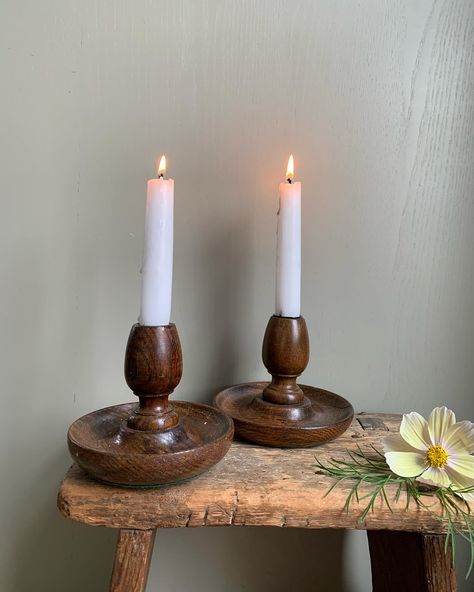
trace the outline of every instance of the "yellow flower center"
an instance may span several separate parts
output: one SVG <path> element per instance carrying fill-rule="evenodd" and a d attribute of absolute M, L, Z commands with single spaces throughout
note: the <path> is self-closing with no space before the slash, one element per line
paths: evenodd
<path fill-rule="evenodd" d="M 426 464 L 432 467 L 438 468 L 443 467 L 447 464 L 448 459 L 448 455 L 442 446 L 438 445 L 432 445 L 428 450 L 426 454 Z"/>

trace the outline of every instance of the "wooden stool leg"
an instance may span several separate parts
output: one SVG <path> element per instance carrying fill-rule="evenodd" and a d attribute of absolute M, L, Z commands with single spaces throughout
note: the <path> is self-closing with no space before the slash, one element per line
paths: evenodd
<path fill-rule="evenodd" d="M 109 591 L 112 592 L 145 592 L 154 543 L 156 530 L 136 530 L 120 529 L 118 538 L 113 569 Z"/>
<path fill-rule="evenodd" d="M 367 531 L 371 561 L 373 592 L 457 592 L 456 575 L 452 565 L 451 554 L 451 548 L 445 554 L 445 537 L 441 535 L 426 535 L 419 533 L 392 531 Z"/>

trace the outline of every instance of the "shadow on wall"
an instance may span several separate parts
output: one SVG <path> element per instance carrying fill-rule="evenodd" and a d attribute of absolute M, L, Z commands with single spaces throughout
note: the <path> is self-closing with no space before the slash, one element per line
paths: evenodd
<path fill-rule="evenodd" d="M 297 529 L 246 527 L 217 527 L 205 529 L 179 529 L 168 531 L 158 531 L 150 577 L 156 589 L 161 581 L 163 592 L 207 592 L 211 590 L 224 590 L 228 592 L 287 592 L 292 589 L 301 592 L 342 592 L 342 558 L 344 531 L 320 531 Z M 186 569 L 183 569 L 182 557 L 186 557 Z"/>
<path fill-rule="evenodd" d="M 217 315 L 217 322 L 213 324 L 211 337 L 213 350 L 209 359 L 213 361 L 206 384 L 218 385 L 217 392 L 223 384 L 227 385 L 244 381 L 239 372 L 240 358 L 241 354 L 238 346 L 239 334 L 245 325 L 245 291 L 242 287 L 247 287 L 250 280 L 249 275 L 249 269 L 252 255 L 249 249 L 248 225 L 243 224 L 234 218 L 227 225 L 219 229 L 206 244 L 206 257 L 213 262 L 210 268 L 212 291 L 208 309 L 209 318 Z M 241 230 L 240 234 L 235 232 L 235 228 Z"/>
<path fill-rule="evenodd" d="M 9 581 L 13 583 L 12 591 L 19 592 L 66 592 L 101 592 L 107 589 L 113 562 L 113 552 L 117 534 L 114 529 L 92 528 L 69 521 L 62 517 L 56 507 L 56 487 L 70 462 L 67 452 L 63 450 L 47 467 L 43 467 L 44 476 L 51 485 L 38 494 L 36 480 L 33 476 L 29 487 L 30 495 L 34 497 L 34 514 L 27 520 L 21 520 L 15 548 L 15 553 L 10 563 L 13 573 Z"/>
<path fill-rule="evenodd" d="M 1 555 L 3 567 L 0 571 L 0 588 L 2 592 L 82 592 L 86 590 L 93 592 L 106 589 L 111 567 L 116 533 L 105 529 L 91 529 L 65 520 L 56 508 L 57 487 L 71 461 L 66 446 L 66 430 L 73 411 L 65 395 L 65 386 L 74 382 L 68 360 L 75 358 L 74 371 L 81 372 L 82 351 L 71 336 L 77 336 L 75 317 L 67 303 L 74 302 L 75 283 L 72 277 L 64 279 L 59 268 L 51 263 L 51 253 L 41 244 L 41 237 L 36 241 L 21 240 L 20 260 L 29 261 L 29 273 L 15 275 L 16 262 L 4 276 L 5 284 L 13 287 L 11 301 L 4 306 L 9 313 L 2 323 L 3 334 L 16 336 L 9 343 L 9 358 L 2 377 L 2 392 L 16 402 L 14 408 L 5 415 L 4 430 L 8 436 L 2 450 L 7 453 L 2 463 L 4 506 L 3 534 Z M 64 247 L 64 264 L 74 275 L 75 261 L 67 258 L 69 251 Z M 85 310 L 81 312 L 86 320 L 90 312 Z M 57 287 L 64 284 L 65 293 Z"/>
<path fill-rule="evenodd" d="M 199 269 L 204 270 L 205 277 L 201 277 L 202 282 L 209 287 L 204 307 L 201 303 L 200 317 L 204 320 L 200 331 L 207 337 L 208 346 L 207 357 L 201 360 L 203 367 L 202 384 L 208 386 L 205 396 L 209 400 L 221 389 L 231 385 L 256 379 L 250 375 L 260 366 L 262 373 L 259 379 L 264 379 L 267 375 L 261 360 L 261 345 L 268 316 L 257 315 L 261 331 L 258 327 L 259 340 L 254 340 L 256 312 L 252 310 L 255 287 L 255 270 L 252 222 L 252 212 L 235 210 L 204 240 Z M 269 317 L 272 311 L 267 311 Z"/>

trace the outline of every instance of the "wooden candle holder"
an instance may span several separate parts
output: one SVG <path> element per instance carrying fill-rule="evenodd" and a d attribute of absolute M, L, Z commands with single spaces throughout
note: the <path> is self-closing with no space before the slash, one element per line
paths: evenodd
<path fill-rule="evenodd" d="M 132 327 L 128 341 L 125 358 L 125 377 L 128 385 L 139 398 L 139 402 L 108 407 L 83 416 L 72 424 L 68 433 L 68 444 L 73 459 L 87 472 L 96 479 L 114 484 L 128 486 L 149 486 L 171 483 L 192 477 L 204 472 L 219 461 L 229 449 L 233 434 L 232 421 L 218 410 L 207 405 L 178 401 L 169 402 L 168 398 L 179 383 L 182 375 L 182 355 L 178 333 L 174 324 L 151 327 L 137 324 Z"/>
<path fill-rule="evenodd" d="M 214 400 L 215 405 L 234 420 L 235 432 L 238 437 L 262 445 L 281 447 L 308 447 L 324 443 L 340 436 L 350 426 L 354 413 L 352 406 L 346 399 L 334 393 L 310 386 L 297 384 L 297 378 L 305 369 L 309 360 L 309 337 L 304 317 L 282 317 L 273 315 L 270 319 L 264 336 L 262 352 L 263 361 L 272 378 L 271 382 L 252 382 L 233 386 L 218 393 Z"/>

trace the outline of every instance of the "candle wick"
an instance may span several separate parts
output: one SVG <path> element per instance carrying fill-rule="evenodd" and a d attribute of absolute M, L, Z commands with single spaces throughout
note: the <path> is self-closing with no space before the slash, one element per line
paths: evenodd
<path fill-rule="evenodd" d="M 158 178 L 159 179 L 163 179 L 164 177 L 163 173 L 159 173 Z"/>
<path fill-rule="evenodd" d="M 288 178 L 287 181 L 289 184 L 292 184 L 292 179 L 290 178 Z"/>

